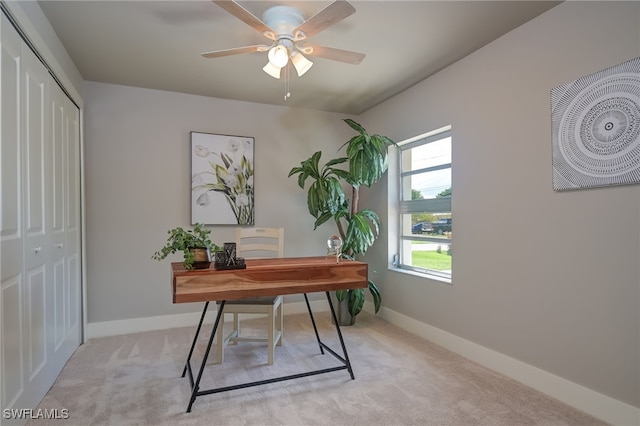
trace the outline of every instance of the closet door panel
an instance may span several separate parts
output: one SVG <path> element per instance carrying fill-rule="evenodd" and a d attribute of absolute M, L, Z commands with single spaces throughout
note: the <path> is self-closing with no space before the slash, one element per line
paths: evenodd
<path fill-rule="evenodd" d="M 67 278 L 69 285 L 69 302 L 68 329 L 69 339 L 74 349 L 81 343 L 82 324 L 81 271 L 81 256 L 80 171 L 80 116 L 79 109 L 65 96 L 66 107 L 67 129 L 65 144 L 67 178 L 66 183 L 66 245 L 67 269 L 68 273 Z"/>
<path fill-rule="evenodd" d="M 26 375 L 32 381 L 42 369 L 46 361 L 45 304 L 46 296 L 48 251 L 46 236 L 46 199 L 47 195 L 46 164 L 47 153 L 46 126 L 46 110 L 47 74 L 43 66 L 28 49 L 23 48 L 25 111 L 23 146 L 26 150 L 25 186 L 27 205 L 25 214 L 26 224 L 26 266 L 27 288 L 25 313 L 26 317 Z"/>
<path fill-rule="evenodd" d="M 23 369 L 24 391 L 14 405 L 21 407 L 36 407 L 46 393 L 55 378 L 50 367 L 50 343 L 52 339 L 49 325 L 52 321 L 52 274 L 50 242 L 51 191 L 51 170 L 50 159 L 52 154 L 50 132 L 49 89 L 50 77 L 44 66 L 27 46 L 23 44 L 21 56 L 22 62 L 22 125 L 23 169 L 22 173 L 24 253 L 23 262 L 25 281 L 23 292 Z"/>
<path fill-rule="evenodd" d="M 52 144 L 53 152 L 51 158 L 52 175 L 51 173 L 53 191 L 51 196 L 53 196 L 52 223 L 51 229 L 55 239 L 62 238 L 65 230 L 64 223 L 64 216 L 65 196 L 64 192 L 65 178 L 65 143 L 67 128 L 64 106 L 55 92 L 55 88 L 52 88 L 51 95 L 52 127 L 51 126 Z"/>
<path fill-rule="evenodd" d="M 47 311 L 45 303 L 46 301 L 46 278 L 45 264 L 30 270 L 27 275 L 27 311 L 29 315 L 26 329 L 28 332 L 27 338 L 28 346 L 26 361 L 26 373 L 30 381 L 37 377 L 45 366 L 46 360 L 47 341 L 46 330 L 46 319 L 45 315 Z"/>
<path fill-rule="evenodd" d="M 67 262 L 69 289 L 69 299 L 68 322 L 67 333 L 72 349 L 69 353 L 69 357 L 80 344 L 82 339 L 81 308 L 81 301 L 80 258 L 80 254 L 75 254 L 68 257 Z"/>
<path fill-rule="evenodd" d="M 79 212 L 79 160 L 78 152 L 79 140 L 79 111 L 58 86 L 52 83 L 50 93 L 53 115 L 53 146 L 52 165 L 54 190 L 52 228 L 53 243 L 52 254 L 56 271 L 54 275 L 55 285 L 55 351 L 53 356 L 54 364 L 62 368 L 68 358 L 79 345 L 81 340 L 81 332 L 80 315 L 81 303 L 79 259 Z"/>
<path fill-rule="evenodd" d="M 52 115 L 51 131 L 52 139 L 52 154 L 50 158 L 51 165 L 52 197 L 52 213 L 50 217 L 51 241 L 50 252 L 54 270 L 53 277 L 53 321 L 52 337 L 54 342 L 54 351 L 59 350 L 64 342 L 66 334 L 68 310 L 68 289 L 65 254 L 65 163 L 65 159 L 66 119 L 64 105 L 58 93 L 57 88 L 52 85 L 50 93 L 50 100 Z"/>
<path fill-rule="evenodd" d="M 22 154 L 20 140 L 21 111 L 20 107 L 21 69 L 21 40 L 3 14 L 0 26 L 0 91 L 1 95 L 0 116 L 2 123 L 0 127 L 0 194 L 1 198 L 0 233 L 1 254 L 0 299 L 0 374 L 3 383 L 0 392 L 2 407 L 11 406 L 25 390 L 22 372 L 23 358 L 23 298 L 24 278 L 22 266 L 23 250 L 22 220 L 23 216 L 21 184 L 22 180 L 21 172 Z"/>
<path fill-rule="evenodd" d="M 22 277 L 19 275 L 2 281 L 2 313 L 1 317 L 2 325 L 2 356 L 3 360 L 2 367 L 2 379 L 3 383 L 2 396 L 2 407 L 9 407 L 13 405 L 24 390 L 23 371 L 22 331 L 23 327 L 22 314 Z"/>
<path fill-rule="evenodd" d="M 65 321 L 65 303 L 65 259 L 60 259 L 53 263 L 53 289 L 54 295 L 52 301 L 53 302 L 52 309 L 53 320 L 51 324 L 51 337 L 53 341 L 54 350 L 58 351 L 64 342 L 66 332 Z"/>
<path fill-rule="evenodd" d="M 47 205 L 46 201 L 47 193 L 46 188 L 49 165 L 45 160 L 48 155 L 48 144 L 46 138 L 47 121 L 46 119 L 48 75 L 44 67 L 30 50 L 24 46 L 22 55 L 24 69 L 23 76 L 24 101 L 23 130 L 23 146 L 25 150 L 26 168 L 24 175 L 24 189 L 27 203 L 25 214 L 25 232 L 27 240 L 27 250 L 26 257 L 28 264 L 39 265 L 46 261 L 45 238 L 46 226 L 45 221 Z"/>
<path fill-rule="evenodd" d="M 14 241 L 21 238 L 21 218 L 22 214 L 21 203 L 21 172 L 20 125 L 21 115 L 19 106 L 20 86 L 20 40 L 14 32 L 7 33 L 6 29 L 8 24 L 2 15 L 2 39 L 0 63 L 1 67 L 1 82 L 0 91 L 1 95 L 2 126 L 0 126 L 0 135 L 1 145 L 0 158 L 2 162 L 0 166 L 1 175 L 0 188 L 2 199 L 1 209 L 2 208 L 0 236 L 4 249 L 6 241 Z M 6 266 L 16 265 L 22 255 L 20 250 L 10 251 L 2 270 Z"/>

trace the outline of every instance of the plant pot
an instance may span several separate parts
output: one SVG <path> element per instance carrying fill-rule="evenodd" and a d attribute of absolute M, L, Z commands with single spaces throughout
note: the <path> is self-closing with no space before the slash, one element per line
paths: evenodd
<path fill-rule="evenodd" d="M 348 309 L 348 298 L 346 298 L 341 302 L 336 298 L 335 293 L 332 293 L 331 296 L 339 326 L 350 326 L 354 325 L 356 320 L 356 316 L 351 315 Z M 335 323 L 332 316 L 332 323 L 335 324 Z"/>
<path fill-rule="evenodd" d="M 189 251 L 194 255 L 193 268 L 196 269 L 206 269 L 210 267 L 211 261 L 211 256 L 210 252 L 208 248 L 200 247 L 195 248 L 190 248 Z"/>

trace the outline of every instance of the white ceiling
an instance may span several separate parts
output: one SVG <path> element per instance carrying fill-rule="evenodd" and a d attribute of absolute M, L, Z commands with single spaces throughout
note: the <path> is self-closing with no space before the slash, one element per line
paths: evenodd
<path fill-rule="evenodd" d="M 431 75 L 556 5 L 559 1 L 401 1 L 395 0 L 351 1 L 356 10 L 354 14 L 310 38 L 311 43 L 367 54 L 360 65 L 352 65 L 320 58 L 311 58 L 315 64 L 302 78 L 293 74 L 289 80 L 290 99 L 284 101 L 285 83 L 269 76 L 261 70 L 267 61 L 266 53 L 253 53 L 210 59 L 201 57 L 201 52 L 259 44 L 268 44 L 268 39 L 209 0 L 188 1 L 66 1 L 47 0 L 38 2 L 85 80 L 277 105 L 283 105 L 352 114 L 359 114 Z M 264 10 L 273 5 L 284 4 L 300 9 L 308 18 L 328 5 L 331 1 L 238 1 L 242 6 L 260 18 Z"/>

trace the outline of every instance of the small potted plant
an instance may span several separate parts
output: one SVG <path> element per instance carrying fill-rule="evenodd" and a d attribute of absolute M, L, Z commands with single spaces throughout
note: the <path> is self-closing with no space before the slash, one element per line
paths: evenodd
<path fill-rule="evenodd" d="M 168 231 L 169 236 L 164 247 L 153 255 L 151 258 L 159 261 L 164 259 L 170 254 L 182 251 L 184 255 L 184 259 L 183 264 L 186 269 L 204 269 L 208 268 L 211 262 L 211 251 L 218 251 L 222 249 L 210 240 L 210 230 L 205 228 L 203 224 L 196 223 L 193 229 L 185 229 L 181 227 L 174 228 Z"/>

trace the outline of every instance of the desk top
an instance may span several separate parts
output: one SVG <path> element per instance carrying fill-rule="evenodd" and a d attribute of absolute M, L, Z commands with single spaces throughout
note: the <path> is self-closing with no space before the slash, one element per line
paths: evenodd
<path fill-rule="evenodd" d="M 364 288 L 368 287 L 368 268 L 366 263 L 342 259 L 337 264 L 335 257 L 314 257 L 281 258 L 261 259 L 246 259 L 247 268 L 232 270 L 214 270 L 213 263 L 209 269 L 185 270 L 181 262 L 172 262 L 172 279 L 173 303 L 182 303 L 218 300 L 230 300 L 242 298 L 331 291 L 345 289 Z"/>

